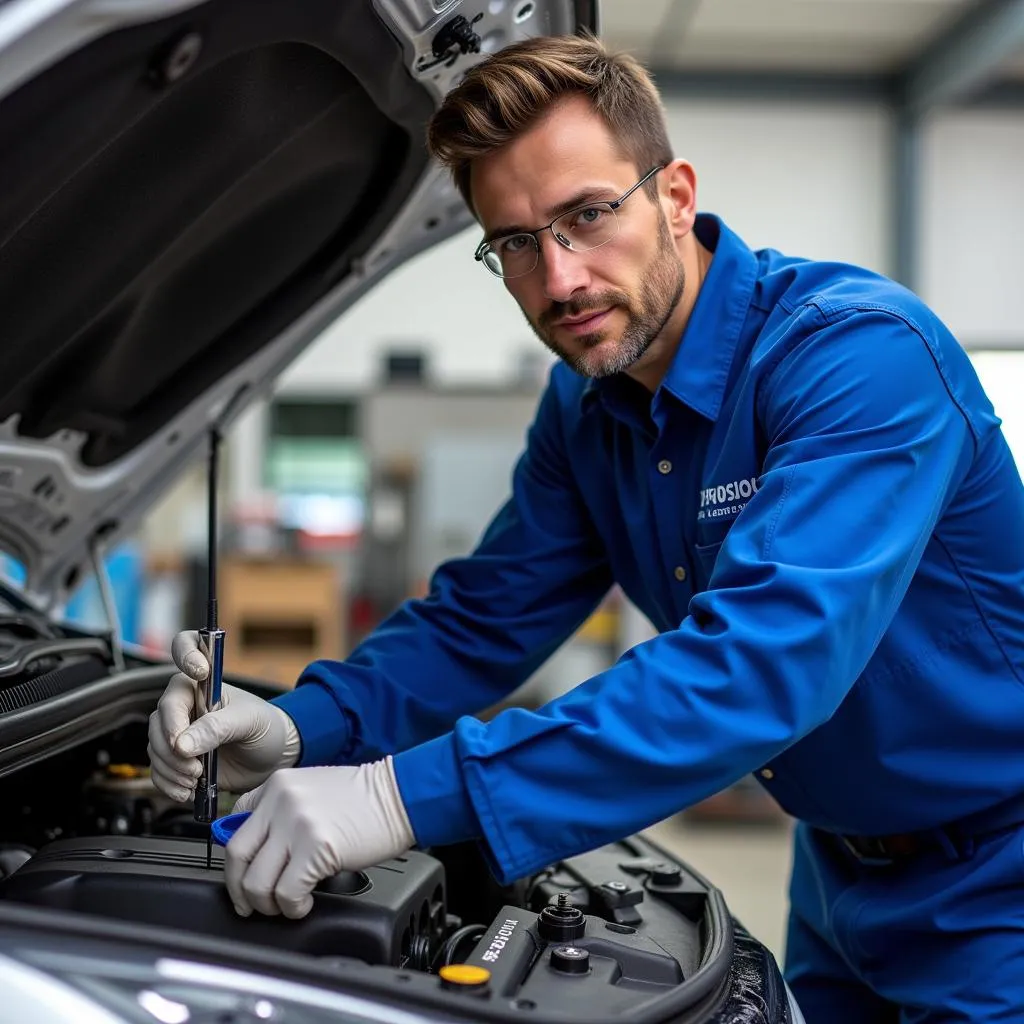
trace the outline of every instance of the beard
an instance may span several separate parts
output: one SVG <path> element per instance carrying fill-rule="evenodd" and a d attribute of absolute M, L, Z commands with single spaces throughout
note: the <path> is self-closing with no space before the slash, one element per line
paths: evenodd
<path fill-rule="evenodd" d="M 535 322 L 528 317 L 531 327 L 545 346 L 582 376 L 596 379 L 624 372 L 640 360 L 667 324 L 685 289 L 685 272 L 665 223 L 659 218 L 659 244 L 657 252 L 642 275 L 639 295 L 635 298 L 624 292 L 612 290 L 587 294 L 563 303 L 555 303 Z M 598 312 L 617 306 L 625 311 L 627 319 L 620 338 L 612 343 L 605 328 L 580 336 L 570 345 L 560 343 L 554 336 L 553 324 L 564 317 L 577 317 L 588 311 Z"/>

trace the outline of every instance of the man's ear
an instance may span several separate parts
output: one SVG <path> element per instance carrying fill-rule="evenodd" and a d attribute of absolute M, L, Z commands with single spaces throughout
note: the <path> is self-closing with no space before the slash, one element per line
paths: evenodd
<path fill-rule="evenodd" d="M 684 237 L 692 230 L 697 214 L 696 191 L 696 175 L 693 167 L 687 160 L 677 159 L 668 164 L 658 176 L 660 201 L 665 214 L 670 232 L 674 238 Z"/>

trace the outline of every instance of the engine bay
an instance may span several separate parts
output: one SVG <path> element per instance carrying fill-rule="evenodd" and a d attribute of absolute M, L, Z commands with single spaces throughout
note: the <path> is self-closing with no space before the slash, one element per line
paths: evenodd
<path fill-rule="evenodd" d="M 131 651 L 115 651 L 110 638 L 51 624 L 29 609 L 13 608 L 0 627 L 0 965 L 11 950 L 4 931 L 18 944 L 40 926 L 48 937 L 26 955 L 51 969 L 51 937 L 76 932 L 90 951 L 113 937 L 120 944 L 107 965 L 149 947 L 154 965 L 175 948 L 202 951 L 208 965 L 230 959 L 235 968 L 258 965 L 265 977 L 307 971 L 348 993 L 361 986 L 383 999 L 402 989 L 398 1005 L 444 1011 L 445 1017 L 503 1021 L 527 1015 L 531 1020 L 643 1021 L 787 1021 L 785 990 L 772 955 L 733 920 L 720 891 L 684 864 L 640 835 L 558 862 L 509 886 L 498 885 L 476 843 L 417 850 L 358 872 L 342 872 L 316 887 L 312 912 L 300 920 L 235 913 L 223 882 L 223 850 L 215 846 L 212 865 L 206 865 L 206 825 L 196 821 L 191 805 L 174 804 L 149 779 L 146 723 L 172 669 Z M 220 790 L 217 814 L 230 814 L 238 795 Z M 275 692 L 252 680 L 230 679 L 266 698 Z M 125 984 L 112 975 L 88 984 Z"/>
<path fill-rule="evenodd" d="M 0 778 L 0 806 L 5 824 L 0 835 L 0 906 L 15 904 L 142 926 L 152 934 L 193 932 L 233 949 L 256 947 L 311 958 L 321 963 L 356 962 L 406 976 L 418 975 L 465 999 L 484 977 L 483 991 L 505 1006 L 556 1014 L 589 1002 L 595 1018 L 637 1014 L 685 988 L 716 960 L 711 954 L 732 944 L 731 923 L 718 891 L 640 837 L 561 862 L 512 886 L 498 886 L 474 844 L 411 852 L 360 872 L 344 872 L 319 884 L 311 913 L 299 921 L 256 914 L 244 919 L 235 914 L 223 883 L 223 851 L 216 847 L 212 869 L 206 870 L 204 828 L 193 821 L 190 807 L 172 804 L 151 784 L 144 758 L 145 724 L 141 721 Z M 474 981 L 447 978 L 445 968 L 456 964 L 482 969 L 464 976 Z M 717 971 L 717 991 L 729 973 Z M 226 813 L 234 796 L 223 794 Z"/>

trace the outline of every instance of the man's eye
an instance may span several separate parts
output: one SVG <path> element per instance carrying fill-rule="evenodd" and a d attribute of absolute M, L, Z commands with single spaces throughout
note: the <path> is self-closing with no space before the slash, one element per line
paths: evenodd
<path fill-rule="evenodd" d="M 570 225 L 570 230 L 577 231 L 586 231 L 603 225 L 604 220 L 609 216 L 609 210 L 604 207 L 596 206 L 581 209 L 573 213 Z"/>
<path fill-rule="evenodd" d="M 501 251 L 504 253 L 513 254 L 521 252 L 530 246 L 531 236 L 523 234 L 518 235 L 510 236 L 499 243 Z"/>

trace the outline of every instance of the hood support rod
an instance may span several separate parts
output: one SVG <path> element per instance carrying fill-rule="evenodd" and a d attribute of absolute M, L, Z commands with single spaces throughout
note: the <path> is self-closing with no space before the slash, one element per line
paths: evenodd
<path fill-rule="evenodd" d="M 225 631 L 218 627 L 217 590 L 217 570 L 218 530 L 217 501 L 219 470 L 219 451 L 221 436 L 216 427 L 211 429 L 208 471 L 208 572 L 207 624 L 198 631 L 200 646 L 208 660 L 210 671 L 200 687 L 197 714 L 201 715 L 218 709 L 221 704 Z M 194 821 L 210 826 L 217 816 L 218 794 L 218 760 L 216 749 L 200 756 L 202 771 L 196 787 L 194 806 Z M 206 867 L 210 869 L 212 862 L 212 828 L 207 834 Z"/>

